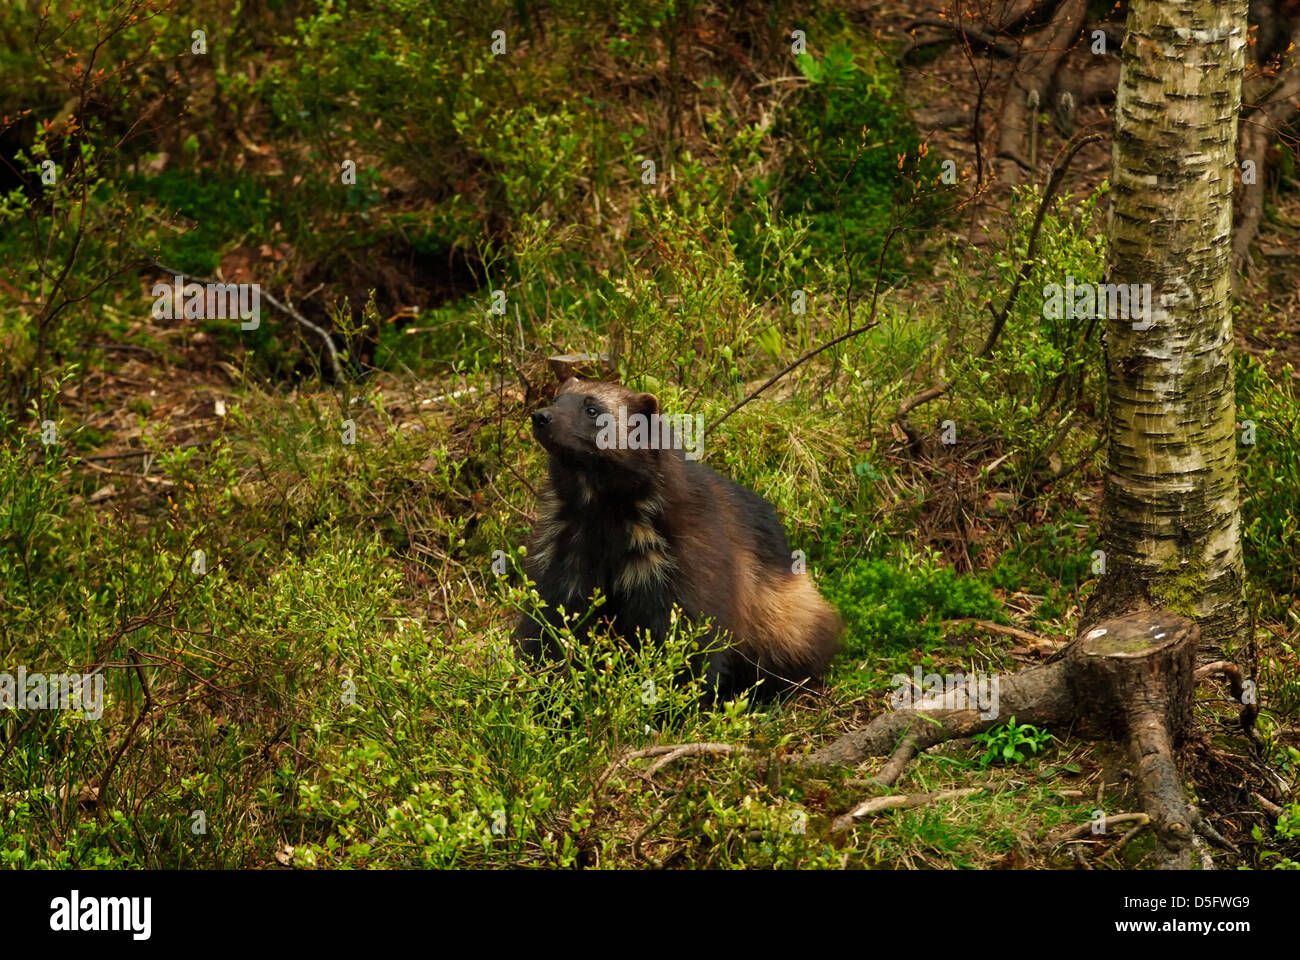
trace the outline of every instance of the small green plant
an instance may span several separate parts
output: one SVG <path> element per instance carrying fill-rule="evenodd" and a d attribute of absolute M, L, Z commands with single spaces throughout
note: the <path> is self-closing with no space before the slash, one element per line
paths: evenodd
<path fill-rule="evenodd" d="M 1293 848 L 1300 840 L 1300 801 L 1287 806 L 1278 818 L 1274 830 L 1273 838 Z M 1260 853 L 1261 860 L 1277 859 L 1271 866 L 1276 870 L 1300 870 L 1300 861 L 1275 850 L 1265 850 Z M 1269 839 L 1257 824 L 1252 829 L 1252 836 L 1259 844 L 1265 844 Z"/>
<path fill-rule="evenodd" d="M 979 766 L 984 769 L 994 763 L 1023 763 L 1030 754 L 1036 754 L 1052 740 L 1051 734 L 1028 724 L 1018 725 L 1013 715 L 1007 723 L 974 736 L 973 741 L 987 749 L 979 761 Z M 1027 753 L 1020 748 L 1026 748 Z"/>

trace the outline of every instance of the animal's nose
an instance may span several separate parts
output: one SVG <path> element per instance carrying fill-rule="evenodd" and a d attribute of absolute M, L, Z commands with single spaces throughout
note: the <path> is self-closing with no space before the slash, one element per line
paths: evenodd
<path fill-rule="evenodd" d="M 547 426 L 551 423 L 552 419 L 551 414 L 544 410 L 537 410 L 532 415 L 532 421 L 534 426 L 539 428 Z"/>

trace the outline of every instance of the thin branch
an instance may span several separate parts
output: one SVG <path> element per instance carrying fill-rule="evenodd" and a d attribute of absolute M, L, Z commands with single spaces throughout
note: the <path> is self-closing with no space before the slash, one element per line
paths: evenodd
<path fill-rule="evenodd" d="M 1002 309 L 994 315 L 992 326 L 984 344 L 972 360 L 985 358 L 990 355 L 998 340 L 1023 285 L 1032 270 L 1040 232 L 1048 208 L 1062 182 L 1070 164 L 1077 153 L 1085 146 L 1101 139 L 1101 134 L 1090 134 L 1078 139 L 1070 145 L 1054 167 L 1039 205 L 1032 227 L 1024 260 Z M 895 419 L 900 422 L 913 408 L 937 398 L 950 390 L 956 381 L 956 377 L 935 385 L 901 402 L 896 410 Z"/>
<path fill-rule="evenodd" d="M 987 789 L 987 785 L 939 791 L 924 794 L 906 795 L 893 795 L 869 799 L 859 804 L 850 811 L 834 820 L 831 827 L 832 832 L 840 832 L 853 826 L 856 821 L 874 814 L 893 809 L 909 809 L 936 802 L 970 796 Z"/>
<path fill-rule="evenodd" d="M 100 824 L 106 823 L 106 810 L 109 805 L 109 797 L 108 788 L 111 777 L 122 756 L 133 740 L 140 725 L 153 709 L 154 703 L 148 682 L 139 653 L 133 648 L 128 649 L 134 661 L 131 665 L 135 671 L 143 689 L 144 701 L 140 711 L 108 763 L 99 780 L 98 791 L 99 802 L 97 806 Z"/>
<path fill-rule="evenodd" d="M 720 425 L 734 413 L 754 399 L 783 377 L 813 357 L 834 346 L 878 325 L 878 321 L 872 321 L 837 337 L 801 356 L 734 405 L 723 415 L 708 425 L 707 429 L 711 431 Z"/>
<path fill-rule="evenodd" d="M 1002 40 L 992 33 L 967 22 L 955 22 L 929 17 L 916 19 L 908 29 L 912 36 L 912 41 L 899 56 L 899 60 L 904 60 L 922 47 L 942 43 L 951 42 L 956 39 L 972 40 L 990 49 L 1006 60 L 1018 56 L 1019 46 Z M 916 36 L 915 27 L 926 26 L 938 28 L 956 36 L 931 35 Z"/>
<path fill-rule="evenodd" d="M 324 343 L 337 384 L 346 383 L 338 357 L 336 348 L 328 332 L 303 316 L 291 306 L 284 303 L 259 286 L 259 295 L 276 308 L 315 334 Z M 147 258 L 152 265 L 174 276 L 185 276 L 197 282 L 207 284 L 217 284 L 217 280 L 193 274 L 189 274 L 166 265 L 153 258 Z"/>

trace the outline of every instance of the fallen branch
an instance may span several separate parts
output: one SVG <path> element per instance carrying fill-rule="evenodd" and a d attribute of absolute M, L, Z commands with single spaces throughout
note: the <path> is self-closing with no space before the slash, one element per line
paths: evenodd
<path fill-rule="evenodd" d="M 1284 809 L 1266 798 L 1258 792 L 1254 792 L 1252 795 L 1260 805 L 1264 812 L 1275 820 L 1283 815 Z"/>
<path fill-rule="evenodd" d="M 1019 629 L 1015 627 L 981 619 L 965 617 L 966 618 L 955 618 L 941 621 L 945 624 L 973 624 L 989 632 L 1004 635 L 1030 643 L 1040 647 L 1046 647 L 1058 645 L 1053 641 L 1030 632 Z"/>
<path fill-rule="evenodd" d="M 641 851 L 641 843 L 651 831 L 657 827 L 684 795 L 685 791 L 678 791 L 664 802 L 633 840 L 632 849 L 632 855 L 635 860 L 647 860 L 655 870 L 663 867 L 662 861 L 655 858 L 646 858 Z"/>
<path fill-rule="evenodd" d="M 289 316 L 301 325 L 315 334 L 324 344 L 332 368 L 336 383 L 345 383 L 342 368 L 337 357 L 337 351 L 328 332 L 303 316 L 291 306 L 285 304 L 262 288 L 258 294 L 283 313 Z M 220 283 L 217 280 L 184 272 L 168 266 L 152 258 L 147 258 L 151 265 L 174 276 L 185 276 L 197 283 L 210 284 Z"/>
<path fill-rule="evenodd" d="M 1143 819 L 1130 829 L 1124 833 L 1114 847 L 1113 853 L 1117 854 L 1133 839 L 1137 836 L 1150 825 L 1150 818 L 1144 814 L 1141 815 Z"/>
<path fill-rule="evenodd" d="M 981 11 L 984 24 L 987 29 L 995 33 L 1002 33 L 1018 25 L 1043 5 L 1044 0 L 1009 0 L 1000 4 L 1000 9 Z M 924 17 L 908 22 L 907 29 L 925 25 L 931 18 Z M 948 21 L 938 21 L 943 24 Z"/>
<path fill-rule="evenodd" d="M 1042 664 L 1000 679 L 998 717 L 982 717 L 979 711 L 967 705 L 962 691 L 951 691 L 920 709 L 901 709 L 880 715 L 860 729 L 848 733 L 799 761 L 810 766 L 856 765 L 872 757 L 885 755 L 896 756 L 905 739 L 913 740 L 916 753 L 942 742 L 972 736 L 996 725 L 1001 717 L 1016 715 L 1018 722 L 1041 726 L 1066 722 L 1073 712 L 1073 699 L 1066 685 L 1064 661 Z"/>
<path fill-rule="evenodd" d="M 896 748 L 890 759 L 876 776 L 870 779 L 877 785 L 887 789 L 893 787 L 901 776 L 907 764 L 918 753 L 918 739 L 909 732 L 902 740 Z"/>
<path fill-rule="evenodd" d="M 913 808 L 941 801 L 969 796 L 989 789 L 986 785 L 956 789 L 952 789 L 923 794 L 905 795 L 893 795 L 866 800 L 832 822 L 831 832 L 840 832 L 849 828 L 856 822 L 866 817 L 888 810 Z"/>
<path fill-rule="evenodd" d="M 675 747 L 655 761 L 646 771 L 646 776 L 651 777 L 665 766 L 679 759 L 690 756 L 707 755 L 731 755 L 748 752 L 748 748 L 741 746 L 723 743 L 692 743 Z"/>

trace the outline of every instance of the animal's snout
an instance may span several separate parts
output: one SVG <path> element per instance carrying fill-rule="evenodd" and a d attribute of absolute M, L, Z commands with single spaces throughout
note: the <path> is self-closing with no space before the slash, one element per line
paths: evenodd
<path fill-rule="evenodd" d="M 535 429 L 539 429 L 547 427 L 552 421 L 552 417 L 550 413 L 545 410 L 538 410 L 533 413 L 531 419 Z"/>

